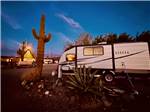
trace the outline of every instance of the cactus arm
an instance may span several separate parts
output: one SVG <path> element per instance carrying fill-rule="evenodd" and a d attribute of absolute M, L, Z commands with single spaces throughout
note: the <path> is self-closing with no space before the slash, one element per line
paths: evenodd
<path fill-rule="evenodd" d="M 32 33 L 36 40 L 37 39 L 38 41 L 39 37 L 36 32 L 35 29 L 32 29 Z"/>
<path fill-rule="evenodd" d="M 47 37 L 45 34 L 44 42 L 48 42 L 51 38 L 51 34 L 49 33 Z"/>
<path fill-rule="evenodd" d="M 37 75 L 41 76 L 42 74 L 43 63 L 44 55 L 44 51 L 45 43 L 49 41 L 51 38 L 51 34 L 50 33 L 47 35 L 45 35 L 45 17 L 46 16 L 42 15 L 40 25 L 40 31 L 38 35 L 35 30 L 36 29 L 32 29 L 33 36 L 38 40 L 37 55 L 36 61 L 37 63 Z"/>

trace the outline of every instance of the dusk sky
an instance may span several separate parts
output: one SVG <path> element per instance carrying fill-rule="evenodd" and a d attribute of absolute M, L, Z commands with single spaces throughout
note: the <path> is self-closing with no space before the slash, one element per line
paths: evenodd
<path fill-rule="evenodd" d="M 22 41 L 26 41 L 32 44 L 35 52 L 36 50 L 37 42 L 32 34 L 32 28 L 35 28 L 37 32 L 39 32 L 40 20 L 42 14 L 45 14 L 46 18 L 46 34 L 51 33 L 53 38 L 46 44 L 45 48 L 45 53 L 48 54 L 52 53 L 55 54 L 60 54 L 63 52 L 64 46 L 67 42 L 74 42 L 78 38 L 81 33 L 87 32 L 91 34 L 93 38 L 98 35 L 110 33 L 114 33 L 119 34 L 125 32 L 133 36 L 134 36 L 139 32 L 150 30 L 150 1 L 140 2 L 101 2 L 103 1 L 95 2 L 49 2 L 51 1 L 43 2 L 14 2 L 8 1 L 10 2 L 1 2 L 1 55 L 7 55 L 16 56 L 16 50 L 18 49 L 19 45 Z"/>

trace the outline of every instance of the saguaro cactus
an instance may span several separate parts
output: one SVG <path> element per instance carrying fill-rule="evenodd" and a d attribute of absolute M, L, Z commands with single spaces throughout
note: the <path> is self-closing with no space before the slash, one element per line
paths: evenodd
<path fill-rule="evenodd" d="M 36 59 L 38 72 L 41 77 L 42 72 L 44 57 L 44 53 L 45 43 L 49 41 L 51 38 L 51 34 L 49 33 L 46 37 L 45 32 L 45 17 L 43 14 L 41 17 L 40 27 L 40 31 L 39 36 L 36 32 L 35 29 L 32 29 L 33 36 L 34 36 L 36 40 L 37 38 L 38 43 L 37 50 L 37 58 Z"/>

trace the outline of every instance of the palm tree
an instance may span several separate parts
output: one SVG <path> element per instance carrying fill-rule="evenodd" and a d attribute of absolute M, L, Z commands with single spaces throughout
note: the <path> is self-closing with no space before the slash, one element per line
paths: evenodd
<path fill-rule="evenodd" d="M 17 50 L 17 54 L 20 55 L 21 59 L 22 62 L 24 59 L 24 55 L 26 51 L 25 52 L 27 45 L 25 41 L 24 40 L 21 46 L 22 47 Z"/>

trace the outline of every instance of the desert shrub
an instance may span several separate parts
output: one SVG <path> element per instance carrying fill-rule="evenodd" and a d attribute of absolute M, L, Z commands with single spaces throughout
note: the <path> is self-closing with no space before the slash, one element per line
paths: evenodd
<path fill-rule="evenodd" d="M 129 99 L 130 102 L 131 100 L 130 95 L 132 94 L 128 93 L 127 93 L 123 90 L 115 86 L 111 85 L 108 84 L 104 81 L 102 76 L 98 77 L 95 77 L 97 71 L 93 72 L 92 74 L 91 69 L 92 68 L 87 68 L 84 66 L 79 68 L 74 71 L 74 75 L 70 75 L 67 80 L 68 88 L 75 92 L 75 94 L 78 93 L 80 94 L 78 94 L 81 98 L 82 99 L 84 98 L 89 100 L 89 102 L 91 97 L 93 101 L 98 102 L 98 103 L 95 104 L 99 106 L 99 101 L 101 101 L 105 107 L 111 107 L 113 103 L 118 105 L 119 104 L 123 103 L 126 101 L 124 100 L 125 98 Z"/>
<path fill-rule="evenodd" d="M 87 68 L 84 66 L 79 68 L 75 70 L 74 69 L 74 74 L 76 75 L 72 75 L 68 76 L 68 80 L 66 81 L 68 85 L 68 88 L 72 90 L 74 90 L 80 93 L 89 93 L 94 95 L 99 96 L 101 97 L 103 94 L 103 82 L 101 77 L 96 78 L 96 77 L 93 76 L 96 75 L 97 71 L 93 72 L 92 74 L 91 69 L 92 68 Z"/>

